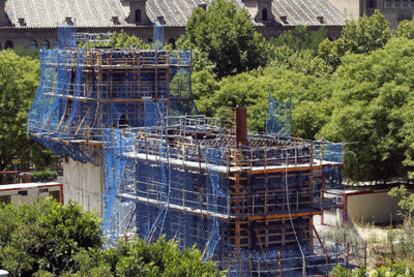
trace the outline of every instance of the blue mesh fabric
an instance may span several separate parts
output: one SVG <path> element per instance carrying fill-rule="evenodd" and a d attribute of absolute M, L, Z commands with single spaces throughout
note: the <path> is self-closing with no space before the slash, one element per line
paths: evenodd
<path fill-rule="evenodd" d="M 266 121 L 265 128 L 267 134 L 276 134 L 282 136 L 288 137 L 288 136 L 292 135 L 292 117 L 291 113 L 292 107 L 291 98 L 288 103 L 283 103 L 278 101 L 269 94 L 268 99 L 268 112 Z"/>

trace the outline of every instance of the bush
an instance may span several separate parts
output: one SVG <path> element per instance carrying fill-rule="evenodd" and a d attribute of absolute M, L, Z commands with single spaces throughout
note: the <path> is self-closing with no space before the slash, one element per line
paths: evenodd
<path fill-rule="evenodd" d="M 57 178 L 58 174 L 56 170 L 47 169 L 45 170 L 32 172 L 32 176 L 35 181 L 49 181 L 53 180 Z"/>
<path fill-rule="evenodd" d="M 0 205 L 0 268 L 4 268 L 14 276 L 30 276 L 39 270 L 43 270 L 58 275 L 65 271 L 75 270 L 78 265 L 74 258 L 81 250 L 100 247 L 102 243 L 99 218 L 95 215 L 88 212 L 83 212 L 78 204 L 70 203 L 64 206 L 50 198 L 47 198 L 33 205 L 24 205 L 16 207 L 11 205 Z"/>
<path fill-rule="evenodd" d="M 213 262 L 203 262 L 200 251 L 194 248 L 187 248 L 181 251 L 175 241 L 166 241 L 163 237 L 154 243 L 147 243 L 140 239 L 138 239 L 128 242 L 118 242 L 117 246 L 113 249 L 103 250 L 84 251 L 78 255 L 77 259 L 80 265 L 80 269 L 75 276 L 102 276 L 101 273 L 105 276 L 117 276 L 121 277 L 134 276 L 152 276 L 156 277 L 183 276 L 193 277 L 204 276 L 224 276 L 225 273 L 217 270 Z"/>

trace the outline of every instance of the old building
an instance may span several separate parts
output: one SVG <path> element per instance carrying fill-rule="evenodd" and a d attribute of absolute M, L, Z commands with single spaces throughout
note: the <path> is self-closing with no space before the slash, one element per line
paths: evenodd
<path fill-rule="evenodd" d="M 35 48 L 52 48 L 56 43 L 56 28 L 58 24 L 75 25 L 79 32 L 89 32 L 93 33 L 123 30 L 130 34 L 137 35 L 145 41 L 151 41 L 153 34 L 152 26 L 155 20 L 159 20 L 165 27 L 165 41 L 172 43 L 183 33 L 188 19 L 196 7 L 207 8 L 212 0 L 0 0 L 0 49 L 10 48 L 20 45 Z M 267 37 L 277 36 L 282 32 L 293 28 L 299 25 L 307 25 L 311 31 L 323 26 L 327 27 L 329 37 L 336 38 L 345 22 L 345 18 L 339 10 L 327 0 L 234 0 L 237 5 L 248 10 L 257 29 Z"/>
<path fill-rule="evenodd" d="M 397 26 L 400 21 L 408 19 L 409 20 L 413 18 L 414 12 L 414 0 L 330 0 L 348 19 L 356 19 L 362 16 L 366 15 L 370 15 L 377 9 L 381 12 L 390 23 L 391 27 L 394 28 Z"/>

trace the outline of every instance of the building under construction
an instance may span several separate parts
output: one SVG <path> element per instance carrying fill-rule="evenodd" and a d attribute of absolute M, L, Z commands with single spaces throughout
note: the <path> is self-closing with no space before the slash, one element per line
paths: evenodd
<path fill-rule="evenodd" d="M 302 140 L 288 136 L 281 131 L 286 126 L 281 111 L 289 111 L 270 97 L 266 134 L 252 134 L 247 132 L 245 108 L 236 108 L 236 128 L 229 127 L 220 121 L 195 114 L 191 99 L 191 53 L 184 51 L 120 49 L 96 47 L 92 42 L 98 37 L 71 33 L 67 27 L 60 31 L 60 49 L 41 51 L 41 83 L 28 120 L 29 132 L 32 137 L 58 154 L 87 164 L 95 162 L 98 157 L 103 156 L 104 190 L 102 194 L 104 229 L 109 238 L 115 239 L 137 235 L 150 243 L 162 236 L 179 241 L 182 247 L 196 246 L 203 254 L 203 259 L 213 259 L 220 268 L 228 269 L 228 276 L 295 276 L 326 274 L 338 263 L 346 263 L 350 252 L 344 244 L 345 238 L 337 235 L 339 228 L 329 228 L 326 217 L 336 213 L 341 206 L 331 190 L 341 190 L 342 149 L 340 145 Z M 77 48 L 79 40 L 88 42 L 86 48 Z"/>

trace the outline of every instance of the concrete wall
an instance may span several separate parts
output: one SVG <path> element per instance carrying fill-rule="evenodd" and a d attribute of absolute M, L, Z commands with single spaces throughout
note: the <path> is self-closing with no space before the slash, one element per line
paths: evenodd
<path fill-rule="evenodd" d="M 86 164 L 75 161 L 71 159 L 66 159 L 63 164 L 64 176 L 64 190 L 65 204 L 70 200 L 80 203 L 83 208 L 88 211 L 96 211 L 100 217 L 103 213 L 103 203 L 104 181 L 104 174 L 103 159 L 98 157 L 97 158 L 97 165 L 89 163 Z"/>
<path fill-rule="evenodd" d="M 360 17 L 361 13 L 360 0 L 329 0 L 339 11 L 345 15 L 347 19 L 357 19 Z"/>
<path fill-rule="evenodd" d="M 399 220 L 398 211 L 399 209 L 398 204 L 398 200 L 389 196 L 387 190 L 382 192 L 374 192 L 351 194 L 347 195 L 346 205 L 349 218 L 356 222 L 368 223 L 383 224 L 389 224 L 392 217 L 393 221 Z"/>

